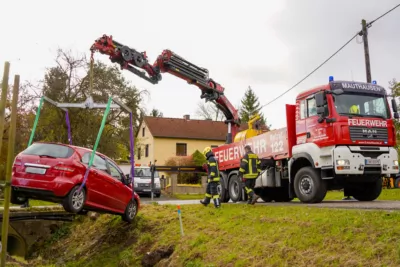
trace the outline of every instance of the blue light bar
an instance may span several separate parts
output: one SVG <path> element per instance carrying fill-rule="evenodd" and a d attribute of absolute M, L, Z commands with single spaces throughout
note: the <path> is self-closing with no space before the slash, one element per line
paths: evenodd
<path fill-rule="evenodd" d="M 329 82 L 330 82 L 334 81 L 334 77 L 333 76 L 329 76 Z"/>
<path fill-rule="evenodd" d="M 374 80 L 373 79 L 372 84 L 377 84 L 376 80 Z"/>

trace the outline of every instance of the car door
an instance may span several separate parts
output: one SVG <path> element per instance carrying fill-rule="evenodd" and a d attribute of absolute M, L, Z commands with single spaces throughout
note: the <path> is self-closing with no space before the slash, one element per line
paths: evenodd
<path fill-rule="evenodd" d="M 95 155 L 92 167 L 90 169 L 86 183 L 87 193 L 87 201 L 96 206 L 105 206 L 103 193 L 102 184 L 105 178 L 104 177 L 107 171 L 107 166 L 106 162 L 102 158 L 97 155 Z M 88 166 L 89 162 L 92 152 L 86 152 L 82 157 L 82 163 Z"/>
<path fill-rule="evenodd" d="M 118 209 L 122 211 L 124 211 L 129 201 L 132 197 L 132 190 L 128 186 L 123 183 L 124 177 L 123 173 L 122 172 L 112 161 L 108 160 L 107 161 L 108 167 L 110 171 L 110 175 L 113 180 L 117 182 L 114 184 L 116 189 L 111 192 L 110 193 L 110 197 L 113 198 L 113 201 Z"/>

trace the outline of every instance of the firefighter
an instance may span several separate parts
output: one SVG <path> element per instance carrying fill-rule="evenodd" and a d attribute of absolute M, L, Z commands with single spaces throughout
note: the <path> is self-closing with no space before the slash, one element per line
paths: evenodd
<path fill-rule="evenodd" d="M 353 105 L 352 105 L 349 110 L 349 113 L 354 114 L 359 114 L 360 112 L 359 108 L 357 107 L 359 106 Z"/>
<path fill-rule="evenodd" d="M 220 182 L 218 163 L 210 147 L 206 147 L 203 152 L 203 153 L 207 160 L 207 167 L 208 177 L 205 198 L 199 202 L 205 206 L 209 205 L 212 198 L 214 203 L 215 208 L 219 208 L 221 206 L 220 199 L 217 188 Z"/>
<path fill-rule="evenodd" d="M 255 204 L 259 197 L 259 196 L 254 193 L 254 188 L 256 179 L 259 175 L 261 171 L 261 162 L 256 154 L 253 153 L 249 145 L 245 145 L 245 151 L 246 153 L 241 160 L 240 168 L 239 171 L 239 175 L 244 183 L 244 187 L 246 192 L 248 196 L 248 200 L 247 204 Z"/>

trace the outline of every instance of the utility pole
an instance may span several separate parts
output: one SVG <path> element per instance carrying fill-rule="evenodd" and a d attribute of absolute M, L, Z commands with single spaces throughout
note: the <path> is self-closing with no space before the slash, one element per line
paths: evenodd
<path fill-rule="evenodd" d="M 362 22 L 362 29 L 359 33 L 360 36 L 363 36 L 364 51 L 365 57 L 366 74 L 367 82 L 370 83 L 371 83 L 371 77 L 370 58 L 369 54 L 368 37 L 368 29 L 371 25 L 366 23 L 366 20 L 363 19 Z"/>

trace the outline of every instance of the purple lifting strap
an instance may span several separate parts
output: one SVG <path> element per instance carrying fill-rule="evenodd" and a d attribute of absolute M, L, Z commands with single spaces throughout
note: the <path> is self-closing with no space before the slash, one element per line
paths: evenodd
<path fill-rule="evenodd" d="M 131 175 L 132 191 L 132 199 L 134 199 L 134 143 L 133 126 L 133 116 L 131 111 L 130 116 L 130 152 L 131 170 Z"/>
<path fill-rule="evenodd" d="M 68 132 L 68 140 L 70 145 L 72 145 L 71 129 L 69 117 L 69 114 L 67 110 L 66 112 L 66 121 Z"/>

